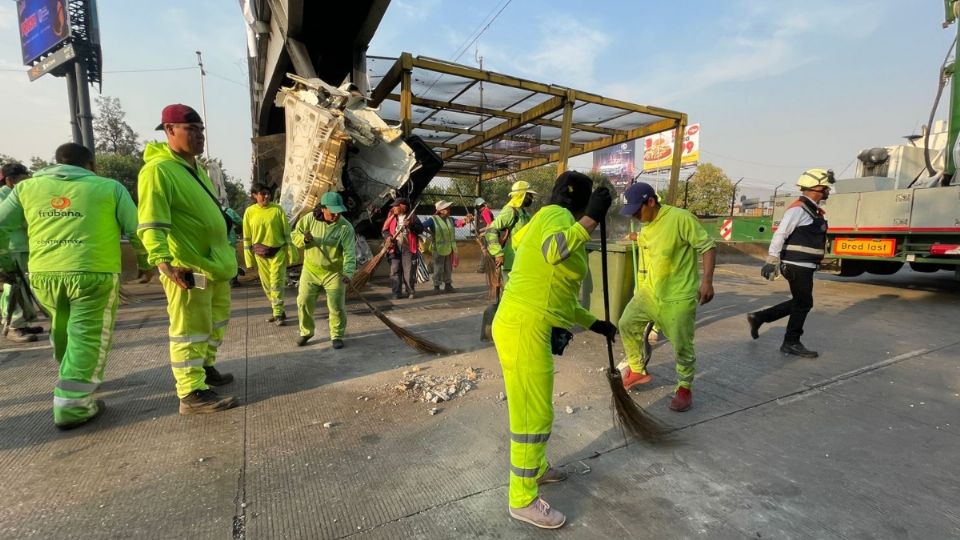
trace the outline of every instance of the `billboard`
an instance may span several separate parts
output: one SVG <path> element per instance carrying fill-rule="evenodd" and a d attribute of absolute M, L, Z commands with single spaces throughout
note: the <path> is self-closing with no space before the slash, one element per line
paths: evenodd
<path fill-rule="evenodd" d="M 672 164 L 675 135 L 675 129 L 648 137 L 643 139 L 643 157 L 642 170 L 646 172 L 669 168 Z M 682 147 L 681 166 L 698 164 L 699 160 L 700 144 L 699 140 L 700 132 L 700 124 L 693 124 L 686 127 Z"/>
<path fill-rule="evenodd" d="M 17 7 L 23 63 L 29 66 L 36 60 L 56 47 L 70 36 L 70 26 L 66 0 L 17 0 Z"/>
<path fill-rule="evenodd" d="M 621 190 L 629 186 L 636 174 L 636 141 L 630 141 L 622 143 L 593 152 L 593 171 L 606 175 L 614 186 Z"/>

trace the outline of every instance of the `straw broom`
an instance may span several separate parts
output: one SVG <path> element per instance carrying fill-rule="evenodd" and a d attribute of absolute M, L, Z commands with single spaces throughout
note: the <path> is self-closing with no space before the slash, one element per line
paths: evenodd
<path fill-rule="evenodd" d="M 367 283 L 387 253 L 389 248 L 389 244 L 385 241 L 380 251 L 371 259 L 355 272 L 352 282 L 356 290 L 362 289 Z M 406 228 L 399 227 L 391 239 L 395 240 Z M 407 216 L 408 219 L 413 216 L 419 204 L 419 200 Z"/>
<path fill-rule="evenodd" d="M 612 396 L 612 404 L 616 419 L 632 434 L 644 440 L 656 440 L 662 437 L 666 431 L 665 427 L 638 405 L 629 395 L 623 385 L 621 372 L 615 366 L 613 351 L 613 338 L 608 336 L 606 340 L 609 366 L 607 372 L 607 377 Z M 607 269 L 607 248 L 606 225 L 605 220 L 600 220 L 601 244 L 601 268 L 605 319 L 610 320 L 609 295 Z"/>
<path fill-rule="evenodd" d="M 480 230 L 475 226 L 474 228 L 476 232 L 474 237 L 481 251 L 481 256 L 484 260 L 484 266 L 485 275 L 488 286 L 488 299 L 494 300 L 498 300 L 498 290 L 500 283 L 499 269 L 496 267 L 495 260 L 490 254 L 480 237 Z M 462 205 L 467 209 L 466 203 L 459 186 L 455 184 Z"/>
<path fill-rule="evenodd" d="M 398 325 L 392 321 L 367 299 L 356 288 L 351 280 L 349 286 L 352 292 L 364 302 L 372 313 L 402 340 L 408 345 L 421 353 L 436 354 L 450 354 L 454 351 L 421 337 L 410 331 Z"/>

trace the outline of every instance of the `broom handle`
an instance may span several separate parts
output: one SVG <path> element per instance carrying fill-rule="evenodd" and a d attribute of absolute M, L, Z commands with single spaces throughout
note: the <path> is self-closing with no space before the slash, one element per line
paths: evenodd
<path fill-rule="evenodd" d="M 601 239 L 601 262 L 602 286 L 604 309 L 605 320 L 610 321 L 609 291 L 608 286 L 607 266 L 607 249 L 606 220 L 602 219 L 599 224 Z M 612 372 L 615 368 L 612 340 L 610 337 L 606 337 L 609 366 Z"/>

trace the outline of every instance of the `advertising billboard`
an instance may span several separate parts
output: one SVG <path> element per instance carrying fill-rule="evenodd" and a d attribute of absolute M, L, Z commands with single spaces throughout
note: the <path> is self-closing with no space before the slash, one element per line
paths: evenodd
<path fill-rule="evenodd" d="M 648 137 L 643 139 L 643 157 L 642 170 L 646 172 L 669 168 L 672 164 L 675 134 L 675 129 Z M 698 164 L 699 160 L 700 144 L 699 140 L 700 134 L 700 124 L 693 124 L 686 127 L 682 147 L 681 166 Z"/>
<path fill-rule="evenodd" d="M 69 17 L 65 0 L 17 0 L 17 7 L 23 63 L 29 66 L 36 60 L 56 47 L 70 36 L 70 30 Z"/>
<path fill-rule="evenodd" d="M 593 171 L 606 175 L 612 184 L 621 191 L 629 186 L 636 174 L 636 141 L 629 141 L 593 152 Z"/>

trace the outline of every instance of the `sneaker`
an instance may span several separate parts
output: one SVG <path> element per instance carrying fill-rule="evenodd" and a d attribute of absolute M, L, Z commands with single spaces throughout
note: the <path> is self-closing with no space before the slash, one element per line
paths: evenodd
<path fill-rule="evenodd" d="M 539 497 L 525 507 L 521 508 L 509 508 L 509 512 L 510 516 L 517 520 L 532 524 L 537 527 L 547 529 L 556 529 L 561 527 L 566 522 L 566 516 L 562 513 L 554 509 L 545 501 Z"/>
<path fill-rule="evenodd" d="M 212 390 L 208 389 L 193 391 L 185 397 L 180 399 L 179 410 L 179 415 L 207 414 L 229 409 L 237 405 L 235 398 L 231 396 L 220 396 Z"/>
<path fill-rule="evenodd" d="M 416 297 L 416 296 L 415 292 L 410 292 L 407 297 L 409 299 L 415 299 Z"/>
<path fill-rule="evenodd" d="M 309 335 L 305 336 L 299 336 L 296 341 L 296 346 L 300 347 L 304 346 L 312 337 L 312 335 Z"/>
<path fill-rule="evenodd" d="M 102 414 L 106 408 L 103 400 L 98 399 L 95 400 L 96 408 L 92 415 L 84 419 L 71 421 L 67 422 L 55 423 L 55 425 L 58 429 L 66 431 L 87 424 L 94 419 Z"/>
<path fill-rule="evenodd" d="M 564 481 L 568 478 L 567 474 L 556 468 L 548 465 L 548 469 L 544 473 L 537 481 L 538 485 L 550 484 Z"/>
<path fill-rule="evenodd" d="M 754 339 L 759 339 L 759 329 L 763 323 L 757 319 L 755 313 L 748 313 L 746 316 L 750 329 L 750 336 Z"/>
<path fill-rule="evenodd" d="M 33 334 L 25 332 L 24 329 L 17 328 L 19 329 L 10 329 L 7 333 L 5 337 L 7 340 L 19 343 L 24 343 L 33 342 L 37 341 L 37 336 Z"/>
<path fill-rule="evenodd" d="M 29 326 L 22 328 L 23 331 L 29 334 L 42 334 L 44 331 L 43 327 L 39 326 Z"/>
<path fill-rule="evenodd" d="M 801 343 L 798 341 L 790 343 L 785 342 L 781 345 L 780 350 L 781 352 L 806 358 L 816 358 L 819 356 L 818 352 L 808 349 Z"/>
<path fill-rule="evenodd" d="M 281 327 L 285 325 L 286 319 L 287 318 L 285 313 L 281 313 L 281 314 L 275 316 L 275 320 L 276 326 Z"/>
<path fill-rule="evenodd" d="M 652 381 L 652 376 L 648 373 L 642 373 L 634 372 L 628 365 L 622 377 L 624 389 L 628 390 L 634 387 L 634 386 L 646 384 Z"/>
<path fill-rule="evenodd" d="M 204 366 L 206 384 L 213 386 L 222 386 L 230 383 L 234 381 L 234 376 L 228 373 L 222 374 L 213 366 Z"/>
<path fill-rule="evenodd" d="M 345 346 L 343 340 L 339 339 L 333 339 L 332 342 L 332 348 L 335 349 L 341 349 Z"/>
<path fill-rule="evenodd" d="M 689 388 L 683 387 L 678 387 L 676 393 L 669 405 L 670 409 L 677 412 L 683 412 L 689 410 L 692 405 L 692 392 Z"/>

